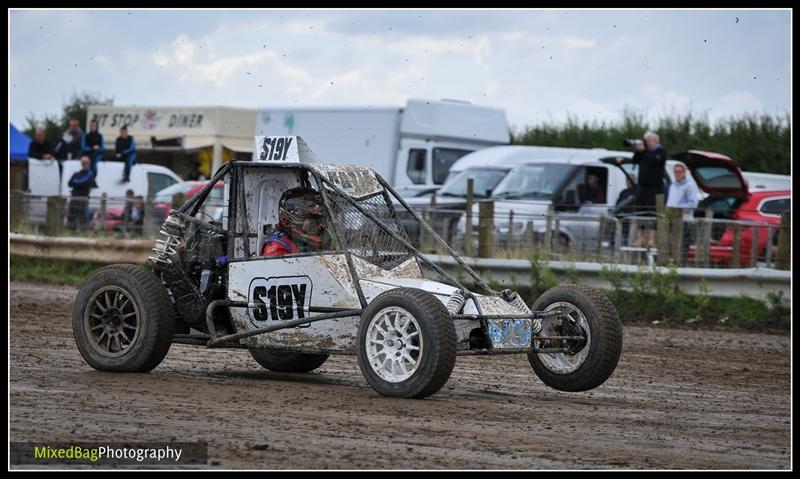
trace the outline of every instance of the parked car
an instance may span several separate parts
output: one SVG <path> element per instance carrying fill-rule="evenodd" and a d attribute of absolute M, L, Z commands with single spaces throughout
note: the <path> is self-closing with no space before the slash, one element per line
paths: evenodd
<path fill-rule="evenodd" d="M 739 254 L 741 266 L 755 265 L 754 260 L 751 256 L 754 234 L 757 234 L 756 260 L 760 257 L 765 257 L 766 248 L 776 248 L 778 235 L 774 233 L 770 242 L 769 235 L 770 226 L 774 227 L 781 224 L 781 213 L 791 210 L 791 190 L 777 190 L 773 191 L 758 191 L 750 192 L 745 200 L 740 202 L 736 199 L 722 198 L 705 206 L 713 208 L 721 217 L 728 217 L 733 220 L 740 220 L 763 223 L 765 226 L 740 227 L 740 243 Z M 735 235 L 733 226 L 712 228 L 711 244 L 709 248 L 709 263 L 730 266 L 733 260 L 734 240 Z M 688 252 L 689 260 L 693 261 L 696 255 L 696 245 L 691 245 Z"/>
<path fill-rule="evenodd" d="M 203 181 L 183 181 L 172 185 L 157 192 L 153 198 L 153 207 L 158 217 L 157 222 L 165 220 L 172 208 L 172 201 L 175 194 L 183 193 L 186 201 L 202 189 L 209 182 Z M 117 203 L 106 208 L 106 217 L 103 229 L 107 231 L 118 231 L 122 229 L 125 212 L 125 205 Z M 224 205 L 223 200 L 224 183 L 220 182 L 211 191 L 205 210 L 211 216 L 218 220 L 221 214 L 221 209 Z M 91 227 L 99 230 L 100 211 L 96 210 L 93 216 Z M 142 218 L 141 213 L 133 226 L 141 225 Z M 139 195 L 138 202 L 143 203 L 143 198 Z"/>
<path fill-rule="evenodd" d="M 201 190 L 209 182 L 205 181 L 184 181 L 162 190 L 157 193 L 154 197 L 154 208 L 160 212 L 160 221 L 165 220 L 172 208 L 173 196 L 181 192 L 184 196 L 184 200 L 188 200 Z M 211 192 L 207 200 L 205 212 L 214 217 L 218 209 L 224 206 L 224 182 L 217 182 Z"/>

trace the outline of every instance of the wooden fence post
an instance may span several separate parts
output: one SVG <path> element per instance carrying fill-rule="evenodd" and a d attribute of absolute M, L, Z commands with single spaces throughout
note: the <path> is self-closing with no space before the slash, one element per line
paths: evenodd
<path fill-rule="evenodd" d="M 508 226 L 507 241 L 507 245 L 506 249 L 509 258 L 513 258 L 513 227 L 514 213 L 512 209 L 509 213 Z"/>
<path fill-rule="evenodd" d="M 739 268 L 741 264 L 740 259 L 741 235 L 740 224 L 736 223 L 734 226 L 733 234 L 732 259 L 731 264 L 733 268 Z"/>
<path fill-rule="evenodd" d="M 22 222 L 23 218 L 23 210 L 24 192 L 20 190 L 12 190 L 10 193 L 10 202 L 9 209 L 10 215 L 9 222 L 9 226 L 12 230 Z"/>
<path fill-rule="evenodd" d="M 600 215 L 599 220 L 599 224 L 598 229 L 596 257 L 595 260 L 599 262 L 602 258 L 602 247 L 604 238 L 605 230 L 604 225 L 605 227 L 605 217 Z"/>
<path fill-rule="evenodd" d="M 107 206 L 108 196 L 106 192 L 102 192 L 101 196 L 99 212 L 99 224 L 95 225 L 95 229 L 101 231 L 105 231 L 106 222 L 107 214 Z"/>
<path fill-rule="evenodd" d="M 478 234 L 478 257 L 493 257 L 494 249 L 494 201 L 484 201 L 479 203 Z"/>
<path fill-rule="evenodd" d="M 526 223 L 524 238 L 524 249 L 529 251 L 525 251 L 525 256 L 529 256 L 535 249 L 535 245 L 534 226 L 533 220 L 528 220 Z"/>
<path fill-rule="evenodd" d="M 470 177 L 467 180 L 466 203 L 465 208 L 465 222 L 464 243 L 464 247 L 463 251 L 465 256 L 471 256 L 473 243 L 473 209 L 474 187 L 474 179 Z"/>
<path fill-rule="evenodd" d="M 47 196 L 46 225 L 45 231 L 47 236 L 58 236 L 63 228 L 64 218 L 64 209 L 65 199 L 59 196 Z M 78 219 L 78 224 L 81 224 L 82 219 Z"/>
<path fill-rule="evenodd" d="M 704 218 L 702 219 L 698 229 L 697 237 L 695 243 L 695 260 L 698 266 L 707 268 L 709 265 L 709 258 L 710 236 L 713 223 L 713 210 L 707 208 L 704 212 Z"/>
<path fill-rule="evenodd" d="M 771 225 L 767 225 L 767 235 L 765 247 L 765 264 L 767 268 L 772 267 L 772 263 L 773 255 L 772 246 L 775 239 L 774 234 L 776 233 Z"/>
<path fill-rule="evenodd" d="M 667 223 L 669 250 L 670 255 L 674 263 L 681 266 L 683 262 L 682 248 L 683 238 L 683 231 L 684 227 L 683 222 L 683 208 L 665 208 Z"/>
<path fill-rule="evenodd" d="M 657 194 L 655 197 L 657 214 L 656 223 L 657 266 L 666 266 L 669 262 L 669 255 L 670 251 L 669 246 L 669 235 L 668 228 L 669 224 L 665 209 L 665 198 L 663 194 Z"/>
<path fill-rule="evenodd" d="M 758 253 L 758 248 L 760 232 L 760 227 L 752 226 L 751 242 L 750 257 L 750 267 L 757 267 Z"/>
<path fill-rule="evenodd" d="M 783 270 L 789 270 L 791 263 L 790 259 L 791 255 L 791 215 L 789 211 L 781 213 L 782 218 L 778 235 L 778 241 L 775 268 Z"/>

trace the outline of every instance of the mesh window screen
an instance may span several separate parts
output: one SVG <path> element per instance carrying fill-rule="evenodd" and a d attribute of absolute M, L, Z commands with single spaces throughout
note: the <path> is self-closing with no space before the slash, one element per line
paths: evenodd
<path fill-rule="evenodd" d="M 385 231 L 376 223 L 357 209 L 348 199 L 331 190 L 326 190 L 331 208 L 331 220 L 335 226 L 341 247 L 370 263 L 385 269 L 391 269 L 413 256 L 411 252 L 399 241 Z M 378 192 L 353 201 L 380 220 L 388 229 L 396 233 L 405 240 L 409 241 L 405 230 L 400 225 L 381 192 Z"/>

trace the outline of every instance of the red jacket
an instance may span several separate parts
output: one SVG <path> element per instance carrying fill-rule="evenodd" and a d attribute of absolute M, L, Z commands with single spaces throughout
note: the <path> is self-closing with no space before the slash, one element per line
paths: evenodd
<path fill-rule="evenodd" d="M 286 234 L 280 231 L 276 231 L 268 236 L 262 252 L 262 256 L 278 256 L 300 252 L 296 245 L 292 242 Z"/>

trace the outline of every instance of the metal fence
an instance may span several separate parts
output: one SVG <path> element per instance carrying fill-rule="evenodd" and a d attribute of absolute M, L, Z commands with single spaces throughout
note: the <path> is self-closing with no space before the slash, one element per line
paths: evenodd
<path fill-rule="evenodd" d="M 460 255 L 488 258 L 527 259 L 536 258 L 546 261 L 588 262 L 642 265 L 670 265 L 709 268 L 742 268 L 758 266 L 789 270 L 790 246 L 790 214 L 785 212 L 780 222 L 734 220 L 716 217 L 713 210 L 691 211 L 661 207 L 654 213 L 635 212 L 618 216 L 609 214 L 587 215 L 564 211 L 552 205 L 541 214 L 497 213 L 492 200 L 477 202 L 476 213 L 472 207 L 449 209 L 423 206 L 417 210 Z M 183 195 L 177 194 L 170 203 L 157 202 L 140 197 L 96 197 L 86 198 L 30 195 L 13 190 L 10 195 L 10 231 L 23 234 L 125 239 L 155 239 L 170 209 L 184 203 Z M 444 253 L 430 235 L 409 218 L 401 218 L 407 229 L 410 241 L 426 253 Z M 218 206 L 204 213 L 221 220 L 224 210 Z"/>
<path fill-rule="evenodd" d="M 9 199 L 10 205 L 9 232 L 48 236 L 66 236 L 129 239 L 150 239 L 155 238 L 172 204 L 155 202 L 139 196 L 121 197 L 110 197 L 104 194 L 100 197 L 74 197 L 30 195 L 19 191 L 11 191 Z M 182 201 L 182 194 L 174 200 Z"/>
<path fill-rule="evenodd" d="M 421 213 L 460 255 L 490 258 L 528 259 L 533 257 L 548 261 L 593 262 L 644 265 L 669 265 L 708 268 L 744 268 L 757 266 L 788 269 L 790 249 L 790 215 L 787 211 L 778 222 L 734 220 L 714 217 L 714 210 L 686 210 L 663 207 L 652 213 L 632 213 L 620 216 L 604 215 L 583 215 L 558 211 L 557 205 L 540 214 L 495 213 L 493 201 L 481 201 L 477 210 L 424 208 Z M 426 253 L 442 253 L 430 236 L 422 231 L 412 239 Z"/>

